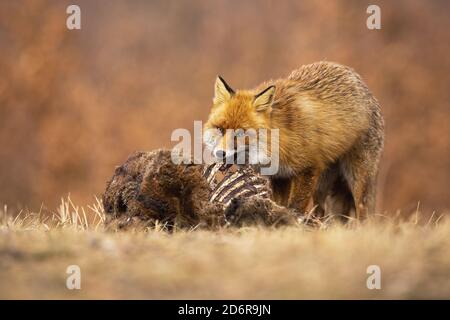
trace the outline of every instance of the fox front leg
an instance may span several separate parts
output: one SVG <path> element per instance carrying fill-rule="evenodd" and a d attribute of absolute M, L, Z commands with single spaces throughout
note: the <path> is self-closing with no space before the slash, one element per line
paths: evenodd
<path fill-rule="evenodd" d="M 278 204 L 282 206 L 288 206 L 289 199 L 291 191 L 292 182 L 292 178 L 286 178 L 272 177 L 270 181 L 271 181 L 271 185 L 273 192 L 273 200 Z"/>
<path fill-rule="evenodd" d="M 295 176 L 292 180 L 288 204 L 289 208 L 297 209 L 300 213 L 305 214 L 310 200 L 315 190 L 318 178 L 318 171 L 312 168 L 304 170 Z"/>

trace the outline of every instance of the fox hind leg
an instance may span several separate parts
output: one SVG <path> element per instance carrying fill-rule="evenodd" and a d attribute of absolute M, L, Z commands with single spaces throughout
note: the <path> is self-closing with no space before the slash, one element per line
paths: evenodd
<path fill-rule="evenodd" d="M 376 187 L 377 165 L 377 160 L 371 157 L 363 158 L 350 154 L 342 159 L 341 164 L 341 173 L 346 180 L 354 200 L 355 212 L 356 218 L 365 218 L 368 214 L 374 213 L 375 207 Z"/>
<path fill-rule="evenodd" d="M 322 172 L 319 177 L 316 188 L 313 195 L 314 215 L 317 217 L 323 217 L 328 213 L 326 209 L 326 203 L 327 197 L 329 197 L 334 184 L 338 178 L 339 173 L 339 169 L 337 165 L 333 164 Z"/>
<path fill-rule="evenodd" d="M 347 182 L 340 174 L 337 179 L 333 183 L 331 191 L 326 203 L 327 213 L 334 216 L 339 217 L 344 223 L 349 219 L 347 218 L 354 216 L 356 211 L 355 205 L 354 198 Z"/>
<path fill-rule="evenodd" d="M 328 216 L 338 217 L 345 222 L 346 218 L 351 216 L 355 211 L 354 200 L 348 184 L 340 171 L 339 161 L 329 166 L 321 175 L 320 175 L 316 190 L 313 197 L 315 208 L 315 215 L 319 217 Z"/>

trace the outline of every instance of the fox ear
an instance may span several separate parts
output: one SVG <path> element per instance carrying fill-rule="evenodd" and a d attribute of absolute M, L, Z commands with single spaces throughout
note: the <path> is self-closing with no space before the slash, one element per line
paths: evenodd
<path fill-rule="evenodd" d="M 255 96 L 254 101 L 253 103 L 256 110 L 256 111 L 261 112 L 269 110 L 272 104 L 274 96 L 275 88 L 275 86 L 270 86 Z"/>
<path fill-rule="evenodd" d="M 233 89 L 229 86 L 221 76 L 217 76 L 215 84 L 215 95 L 213 99 L 214 104 L 217 104 L 222 103 L 231 98 L 231 96 L 235 93 Z"/>

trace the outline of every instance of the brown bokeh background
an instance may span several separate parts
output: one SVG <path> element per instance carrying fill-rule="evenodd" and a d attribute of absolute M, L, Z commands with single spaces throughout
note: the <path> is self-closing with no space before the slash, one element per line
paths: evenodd
<path fill-rule="evenodd" d="M 193 120 L 205 120 L 211 101 L 215 76 L 221 73 L 235 88 L 251 87 L 267 79 L 284 76 L 301 65 L 320 60 L 329 60 L 352 66 L 360 73 L 382 105 L 386 123 L 386 142 L 379 182 L 379 207 L 382 212 L 414 212 L 419 200 L 424 211 L 441 211 L 450 207 L 449 103 L 450 99 L 449 1 L 422 1 L 224 1 L 193 0 L 189 1 L 0 1 L 0 203 L 36 208 L 43 204 L 53 209 L 60 198 L 70 193 L 75 203 L 92 203 L 94 195 L 101 193 L 115 166 L 121 163 L 133 151 L 172 146 L 170 135 L 174 128 L 193 128 Z M 82 30 L 66 30 L 66 7 L 73 2 L 81 7 Z M 368 4 L 378 4 L 382 11 L 382 30 L 366 29 Z"/>

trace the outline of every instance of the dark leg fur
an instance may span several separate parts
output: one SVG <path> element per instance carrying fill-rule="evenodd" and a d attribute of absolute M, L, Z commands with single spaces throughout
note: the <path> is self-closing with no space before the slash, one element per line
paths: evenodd
<path fill-rule="evenodd" d="M 289 196 L 292 182 L 290 178 L 279 178 L 271 177 L 271 186 L 273 190 L 273 195 L 274 201 L 280 205 L 285 206 L 289 205 L 288 204 Z"/>

